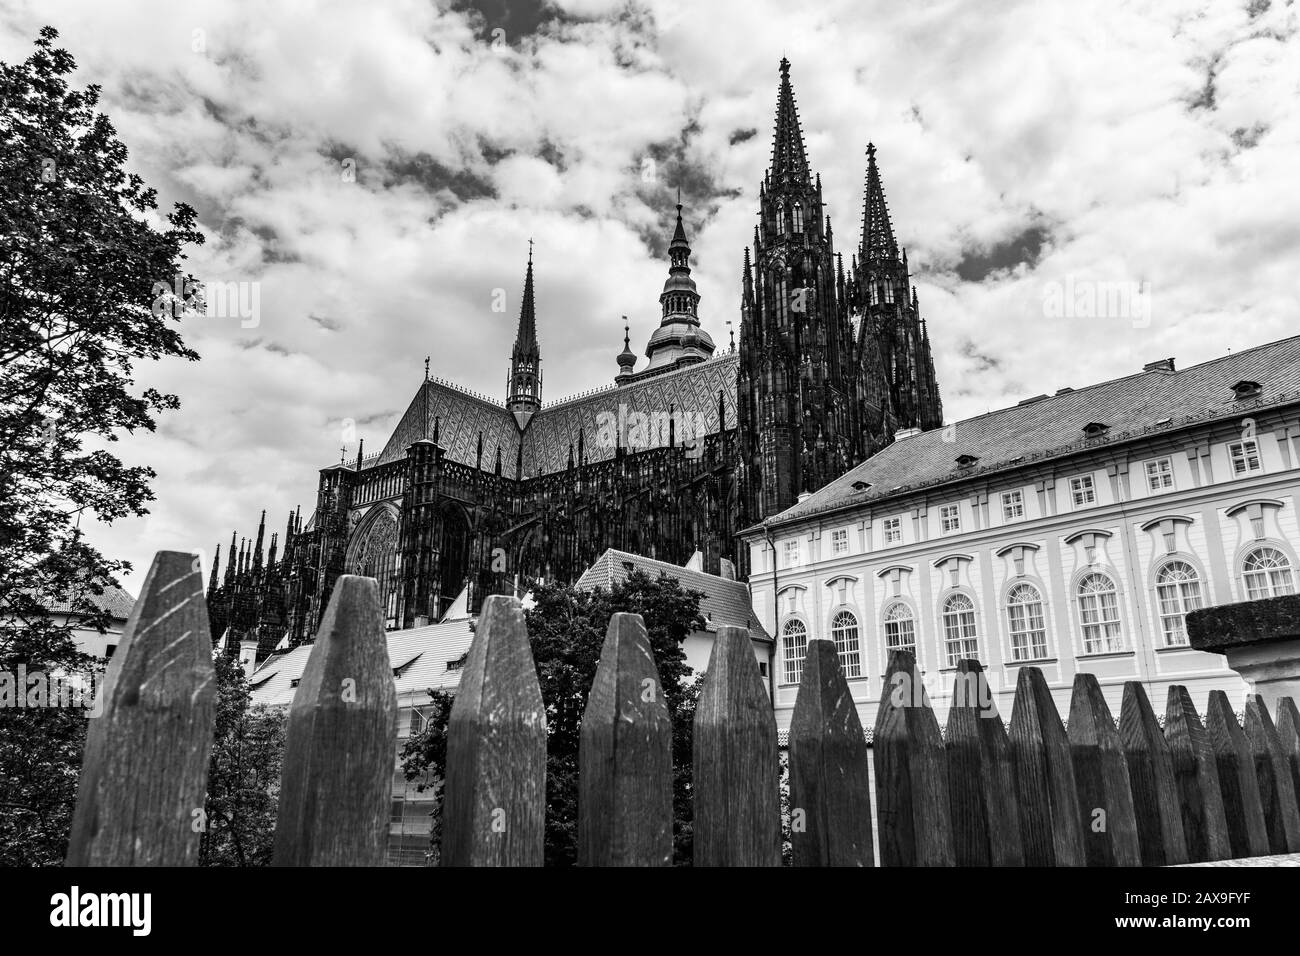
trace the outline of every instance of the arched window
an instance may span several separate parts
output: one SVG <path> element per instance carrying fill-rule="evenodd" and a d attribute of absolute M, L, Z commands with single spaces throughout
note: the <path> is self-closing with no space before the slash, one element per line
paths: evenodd
<path fill-rule="evenodd" d="M 942 615 L 947 663 L 948 667 L 956 667 L 960 659 L 977 659 L 978 655 L 976 621 L 973 601 L 966 594 L 956 593 L 945 599 Z"/>
<path fill-rule="evenodd" d="M 778 235 L 784 235 L 785 231 L 785 226 L 784 219 L 785 209 L 783 200 L 778 200 L 776 206 L 776 231 Z"/>
<path fill-rule="evenodd" d="M 1124 649 L 1119 613 L 1117 591 L 1114 581 L 1104 573 L 1094 572 L 1085 576 L 1078 584 L 1077 593 L 1086 653 L 1118 652 Z"/>
<path fill-rule="evenodd" d="M 1276 548 L 1264 546 L 1255 549 L 1246 555 L 1242 567 L 1242 575 L 1248 601 L 1294 593 L 1294 581 L 1290 563 L 1286 555 Z"/>
<path fill-rule="evenodd" d="M 1183 645 L 1188 643 L 1185 622 L 1185 614 L 1201 607 L 1202 603 L 1199 576 L 1195 568 L 1183 561 L 1170 561 L 1162 566 L 1156 575 L 1156 591 L 1159 617 L 1166 646 Z"/>
<path fill-rule="evenodd" d="M 845 678 L 861 677 L 860 647 L 858 622 L 853 613 L 847 610 L 842 610 L 836 613 L 832 621 L 831 633 Z"/>
<path fill-rule="evenodd" d="M 807 651 L 807 631 L 803 623 L 797 619 L 791 619 L 784 624 L 782 630 L 782 647 L 784 666 L 784 682 L 788 684 L 799 684 L 801 677 L 803 664 Z"/>
<path fill-rule="evenodd" d="M 1013 660 L 1022 661 L 1046 658 L 1046 635 L 1042 599 L 1038 589 L 1029 583 L 1020 583 L 1013 587 L 1007 595 L 1006 611 L 1012 647 Z"/>
<path fill-rule="evenodd" d="M 903 601 L 896 601 L 887 607 L 883 616 L 887 650 L 904 650 L 916 654 L 916 643 L 914 621 L 911 610 Z"/>
<path fill-rule="evenodd" d="M 803 217 L 801 204 L 795 203 L 792 208 L 793 226 L 793 233 L 800 234 L 803 230 Z"/>

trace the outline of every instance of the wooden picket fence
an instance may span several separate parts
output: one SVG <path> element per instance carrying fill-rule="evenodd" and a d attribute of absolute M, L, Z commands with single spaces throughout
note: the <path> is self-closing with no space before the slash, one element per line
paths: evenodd
<path fill-rule="evenodd" d="M 1140 682 L 1126 683 L 1117 726 L 1093 674 L 1076 676 L 1067 724 L 1062 721 L 1040 670 L 1021 667 L 1009 724 L 998 716 L 977 661 L 961 661 L 944 735 L 907 652 L 892 653 L 874 729 L 875 793 L 881 863 L 886 866 L 1157 866 L 1300 851 L 1300 714 L 1290 698 L 1281 701 L 1277 726 L 1259 697 L 1248 699 L 1243 729 L 1223 692 L 1212 693 L 1204 725 L 1184 687 L 1171 686 L 1163 730 Z M 213 726 L 215 691 L 202 577 L 191 555 L 164 551 L 156 557 L 109 672 L 104 713 L 90 724 L 68 865 L 186 865 L 196 860 Z M 338 580 L 290 711 L 274 849 L 275 865 L 383 865 L 396 740 L 396 700 L 376 583 L 346 575 Z M 546 719 L 521 607 L 513 597 L 492 596 L 484 604 L 450 717 L 441 861 L 448 866 L 540 866 L 544 858 Z M 580 731 L 579 863 L 588 866 L 668 866 L 672 858 L 671 724 L 641 616 L 613 615 Z M 745 628 L 720 627 L 700 693 L 694 724 L 693 785 L 694 863 L 703 866 L 781 865 L 781 820 L 777 728 Z M 810 641 L 789 735 L 791 838 L 795 866 L 874 865 L 869 748 L 832 642 Z"/>

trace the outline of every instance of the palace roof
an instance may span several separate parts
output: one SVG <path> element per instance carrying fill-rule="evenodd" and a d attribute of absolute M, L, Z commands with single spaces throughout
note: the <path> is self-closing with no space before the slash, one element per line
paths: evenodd
<path fill-rule="evenodd" d="M 1171 361 L 1151 363 L 1141 372 L 1091 386 L 1030 398 L 1017 405 L 896 440 L 866 461 L 768 521 L 769 525 L 786 524 L 830 511 L 876 503 L 930 486 L 1025 466 L 1038 461 L 1072 455 L 1097 447 L 1183 428 L 1192 423 L 1232 417 L 1249 418 L 1255 409 L 1300 400 L 1300 335 L 1222 357 L 1176 372 Z M 1256 383 L 1262 387 L 1243 401 L 1234 385 Z"/>

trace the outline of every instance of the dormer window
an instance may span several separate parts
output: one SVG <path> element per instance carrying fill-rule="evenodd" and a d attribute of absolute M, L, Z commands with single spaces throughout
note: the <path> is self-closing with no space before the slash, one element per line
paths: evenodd
<path fill-rule="evenodd" d="M 851 485 L 854 491 L 861 492 L 866 490 L 871 487 L 870 483 L 860 480 L 855 480 Z"/>
<path fill-rule="evenodd" d="M 1090 422 L 1082 428 L 1086 437 L 1091 439 L 1104 436 L 1109 430 L 1109 425 L 1102 423 L 1094 422 Z"/>
<path fill-rule="evenodd" d="M 957 468 L 964 469 L 973 467 L 979 460 L 978 456 L 965 453 L 956 458 Z"/>
<path fill-rule="evenodd" d="M 1233 385 L 1232 388 L 1236 400 L 1242 400 L 1255 397 L 1260 394 L 1262 389 L 1261 385 L 1257 382 L 1246 380 L 1242 380 Z"/>

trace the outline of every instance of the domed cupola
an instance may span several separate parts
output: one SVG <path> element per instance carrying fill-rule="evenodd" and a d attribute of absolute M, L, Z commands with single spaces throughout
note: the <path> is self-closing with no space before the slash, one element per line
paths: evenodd
<path fill-rule="evenodd" d="M 698 313 L 699 294 L 690 273 L 690 248 L 686 235 L 681 213 L 683 208 L 680 202 L 676 205 L 677 214 L 675 230 L 669 247 L 670 265 L 669 274 L 660 297 L 661 309 L 661 324 L 648 341 L 646 353 L 649 360 L 648 370 L 671 365 L 688 364 L 710 358 L 714 351 L 714 344 L 709 334 L 700 327 Z"/>

